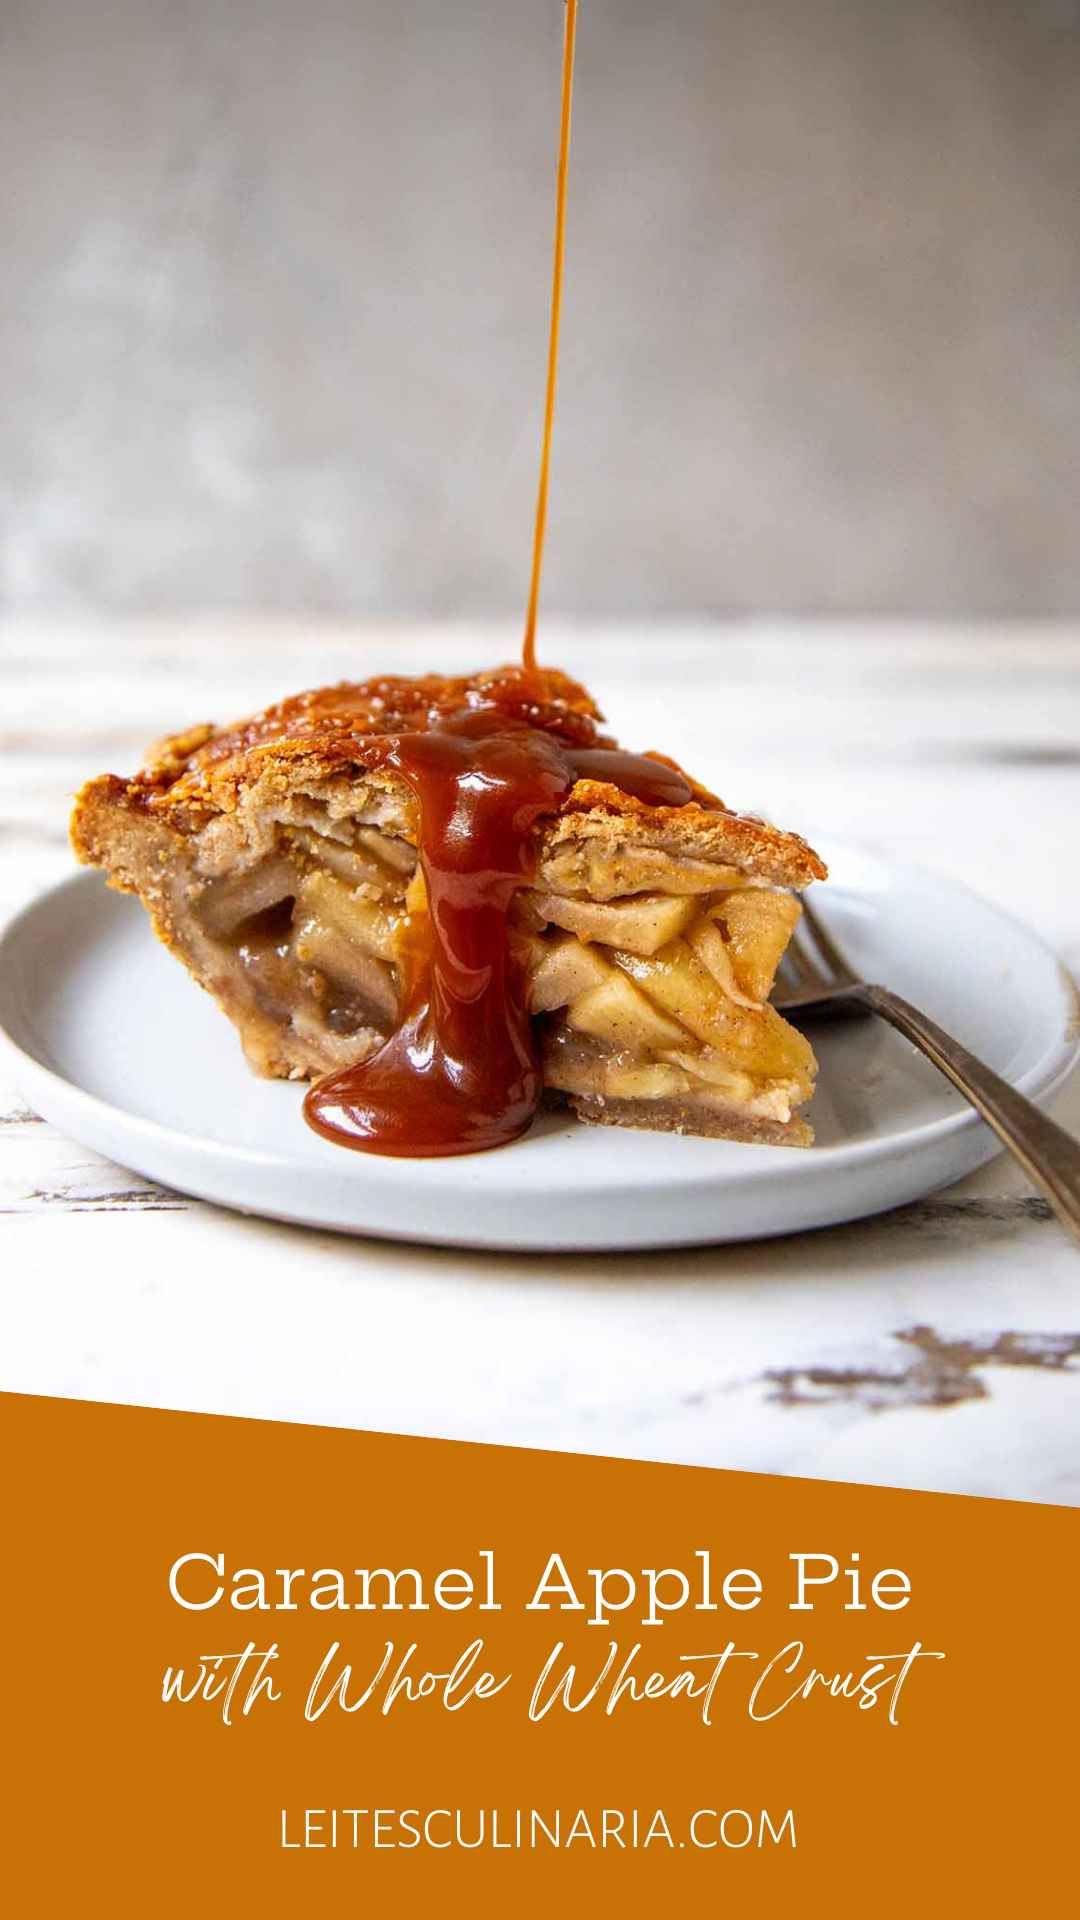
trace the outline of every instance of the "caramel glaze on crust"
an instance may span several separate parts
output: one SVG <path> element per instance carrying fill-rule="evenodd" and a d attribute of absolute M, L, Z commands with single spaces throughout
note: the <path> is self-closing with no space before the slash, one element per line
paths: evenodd
<path fill-rule="evenodd" d="M 397 831 L 416 841 L 415 803 L 399 776 L 376 765 L 387 735 L 431 730 L 450 712 L 495 706 L 508 718 L 544 729 L 578 748 L 614 746 L 600 728 L 601 715 L 583 686 L 551 668 L 526 677 L 519 668 L 507 667 L 462 678 L 390 676 L 303 692 L 227 729 L 198 726 L 165 739 L 150 750 L 142 770 L 128 781 L 110 774 L 88 783 L 77 798 L 72 824 L 74 850 L 86 863 L 107 864 L 100 831 L 102 808 L 146 816 L 181 834 L 196 832 L 216 815 L 237 813 L 257 790 L 265 797 L 352 779 L 381 790 L 400 817 Z M 556 814 L 539 825 L 539 860 L 556 861 L 567 878 L 595 852 L 610 852 L 626 840 L 670 853 L 729 865 L 771 884 L 799 888 L 826 877 L 826 866 L 803 840 L 752 816 L 738 815 L 691 779 L 692 801 L 680 807 L 651 807 L 603 781 L 579 779 Z"/>

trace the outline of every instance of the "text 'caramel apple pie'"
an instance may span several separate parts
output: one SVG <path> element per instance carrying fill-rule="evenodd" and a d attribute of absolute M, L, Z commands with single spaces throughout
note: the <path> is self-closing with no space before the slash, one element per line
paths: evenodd
<path fill-rule="evenodd" d="M 813 1133 L 800 1112 L 812 1095 L 816 1065 L 809 1042 L 768 1003 L 775 973 L 800 911 L 793 892 L 826 875 L 821 859 L 797 836 L 731 811 L 661 756 L 626 754 L 599 730 L 600 716 L 585 689 L 555 670 L 507 668 L 465 679 L 391 677 L 302 693 L 229 730 L 203 726 L 163 741 L 133 778 L 95 778 L 78 795 L 71 830 L 76 853 L 144 902 L 157 933 L 235 1024 L 252 1068 L 264 1075 L 314 1081 L 304 1109 L 314 1127 L 349 1146 L 400 1154 L 447 1154 L 496 1146 L 524 1132 L 544 1095 L 568 1103 L 582 1120 L 786 1145 L 809 1145 Z"/>

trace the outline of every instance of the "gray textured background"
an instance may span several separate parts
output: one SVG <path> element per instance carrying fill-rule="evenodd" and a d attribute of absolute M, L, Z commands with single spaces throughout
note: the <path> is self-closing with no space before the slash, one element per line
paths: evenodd
<path fill-rule="evenodd" d="M 108 612 L 240 607 L 331 613 L 506 613 L 523 602 L 535 478 L 546 313 L 561 6 L 549 0 L 0 0 L 0 175 L 4 181 L 0 329 L 2 596 L 9 609 Z M 1071 0 L 665 0 L 584 0 L 579 53 L 563 369 L 545 605 L 566 612 L 793 610 L 1073 614 L 1080 609 L 1080 10 Z"/>

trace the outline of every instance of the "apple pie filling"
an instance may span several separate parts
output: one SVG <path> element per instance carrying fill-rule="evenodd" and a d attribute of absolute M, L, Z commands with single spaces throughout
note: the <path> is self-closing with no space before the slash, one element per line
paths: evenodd
<path fill-rule="evenodd" d="M 811 1047 L 768 1004 L 777 966 L 801 910 L 791 893 L 750 882 L 736 870 L 646 846 L 622 846 L 572 868 L 557 856 L 542 863 L 538 886 L 520 890 L 512 916 L 512 945 L 527 1007 L 540 1024 L 545 1087 L 569 1100 L 581 1118 L 710 1131 L 712 1120 L 730 1134 L 733 1114 L 755 1121 L 754 1137 L 764 1137 L 771 1121 L 791 1140 L 793 1116 L 813 1091 Z M 301 1077 L 317 1075 L 367 1057 L 395 1028 L 402 1014 L 411 916 L 425 908 L 414 846 L 379 828 L 339 822 L 277 825 L 271 850 L 242 870 L 202 880 L 196 870 L 188 897 L 201 934 L 215 949 L 216 986 L 241 1030 L 248 1056 L 259 1070 Z"/>
<path fill-rule="evenodd" d="M 212 948 L 215 989 L 240 1029 L 249 1061 L 261 1072 L 304 1078 L 361 1059 L 394 1030 L 400 1011 L 401 932 L 407 916 L 405 894 L 417 861 L 414 847 L 374 827 L 359 827 L 350 834 L 338 823 L 333 837 L 310 826 L 278 826 L 273 850 L 240 869 L 206 880 L 200 875 L 198 846 L 187 900 L 200 943 Z"/>
<path fill-rule="evenodd" d="M 523 914 L 537 929 L 527 933 L 528 1003 L 545 1020 L 544 1069 L 546 1086 L 567 1095 L 580 1118 L 700 1132 L 731 1131 L 741 1114 L 755 1137 L 769 1137 L 774 1126 L 795 1143 L 810 1135 L 793 1116 L 813 1091 L 814 1062 L 809 1043 L 767 1004 L 777 966 L 801 909 L 786 892 L 743 884 L 699 894 L 649 893 L 602 903 L 537 893 L 524 896 Z"/>

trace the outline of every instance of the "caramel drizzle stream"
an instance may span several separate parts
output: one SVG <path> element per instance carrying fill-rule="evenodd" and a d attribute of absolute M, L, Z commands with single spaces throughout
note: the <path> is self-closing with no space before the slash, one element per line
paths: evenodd
<path fill-rule="evenodd" d="M 535 634 L 547 516 L 551 443 L 555 400 L 565 245 L 565 221 L 577 0 L 565 0 L 565 12 L 559 153 L 557 170 L 555 234 L 547 375 L 541 462 L 535 521 L 531 578 L 523 644 L 523 667 L 528 674 L 536 670 Z"/>

